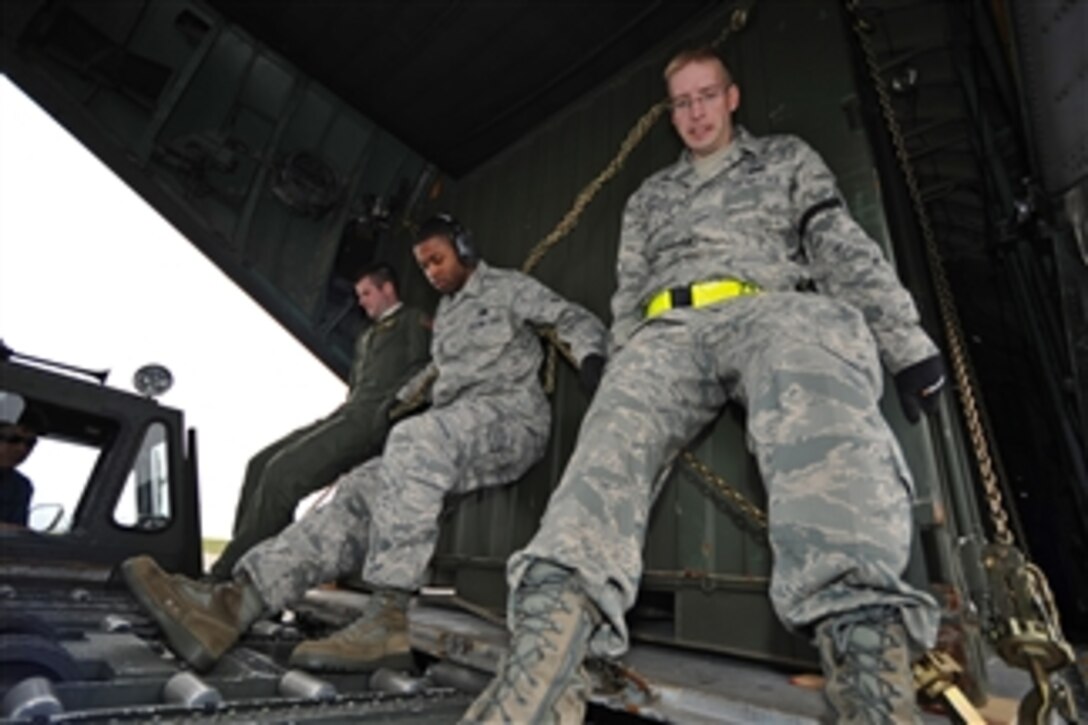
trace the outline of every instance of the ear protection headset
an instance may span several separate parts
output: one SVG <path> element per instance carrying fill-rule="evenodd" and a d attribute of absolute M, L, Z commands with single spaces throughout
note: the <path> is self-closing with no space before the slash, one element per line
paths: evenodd
<path fill-rule="evenodd" d="M 463 265 L 472 265 L 478 261 L 478 256 L 471 242 L 471 235 L 453 216 L 447 213 L 438 213 L 432 219 L 443 223 L 449 230 L 450 238 L 457 256 Z"/>

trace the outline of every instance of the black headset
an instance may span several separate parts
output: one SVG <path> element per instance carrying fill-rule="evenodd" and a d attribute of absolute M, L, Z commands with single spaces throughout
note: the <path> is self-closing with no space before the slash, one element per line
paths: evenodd
<path fill-rule="evenodd" d="M 449 228 L 451 241 L 458 259 L 466 266 L 475 264 L 478 260 L 478 256 L 471 242 L 471 235 L 452 215 L 443 212 L 435 215 L 432 220 L 441 222 Z"/>

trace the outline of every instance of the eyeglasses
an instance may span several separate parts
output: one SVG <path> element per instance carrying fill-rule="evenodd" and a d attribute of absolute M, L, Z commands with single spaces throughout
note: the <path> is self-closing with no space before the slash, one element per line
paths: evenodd
<path fill-rule="evenodd" d="M 670 108 L 674 113 L 681 112 L 689 112 L 693 109 L 696 102 L 706 105 L 715 101 L 722 97 L 727 89 L 729 85 L 717 85 L 699 90 L 695 96 L 690 96 L 686 95 L 674 99 L 670 99 L 669 104 Z"/>
<path fill-rule="evenodd" d="M 37 443 L 37 436 L 25 436 L 17 434 L 0 434 L 0 441 L 12 444 L 23 444 L 32 449 Z"/>

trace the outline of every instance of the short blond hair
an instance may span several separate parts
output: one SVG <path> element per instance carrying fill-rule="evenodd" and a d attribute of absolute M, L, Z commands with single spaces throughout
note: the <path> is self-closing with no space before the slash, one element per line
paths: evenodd
<path fill-rule="evenodd" d="M 732 84 L 732 76 L 726 64 L 719 54 L 711 46 L 699 46 L 682 50 L 672 57 L 664 69 L 663 76 L 666 86 L 674 74 L 689 64 L 697 62 L 709 62 L 716 63 L 721 67 L 726 85 Z"/>

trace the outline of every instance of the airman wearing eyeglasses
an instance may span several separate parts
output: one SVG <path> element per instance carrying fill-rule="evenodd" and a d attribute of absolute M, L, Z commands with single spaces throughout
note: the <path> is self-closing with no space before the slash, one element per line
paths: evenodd
<path fill-rule="evenodd" d="M 670 96 L 669 101 L 673 125 L 693 158 L 704 158 L 724 149 L 733 140 L 734 132 L 732 113 L 739 107 L 740 95 L 738 88 L 723 65 L 707 64 L 691 64 L 681 72 L 674 72 L 670 80 Z"/>
<path fill-rule="evenodd" d="M 645 533 L 655 495 L 675 456 L 731 402 L 746 409 L 748 442 L 767 490 L 769 538 L 775 559 L 768 597 L 788 628 L 813 639 L 821 651 L 828 701 L 839 718 L 869 722 L 916 721 L 908 646 L 932 647 L 940 613 L 932 596 L 903 580 L 910 547 L 912 482 L 895 437 L 881 414 L 882 361 L 894 375 L 905 415 L 912 422 L 933 408 L 945 374 L 936 346 L 921 327 L 916 306 L 877 245 L 849 215 L 829 168 L 812 148 L 795 136 L 754 136 L 732 121 L 741 93 L 723 62 L 708 48 L 677 54 L 664 70 L 673 126 L 686 148 L 675 163 L 649 177 L 629 199 L 622 218 L 609 361 L 566 468 L 533 540 L 508 560 L 510 646 L 499 672 L 465 715 L 465 722 L 579 720 L 586 700 L 585 654 L 618 657 L 629 647 L 625 615 L 638 596 Z"/>
<path fill-rule="evenodd" d="M 16 469 L 30 454 L 37 442 L 37 431 L 27 424 L 11 423 L 0 423 L 0 523 L 26 527 L 33 490 L 32 481 Z"/>

